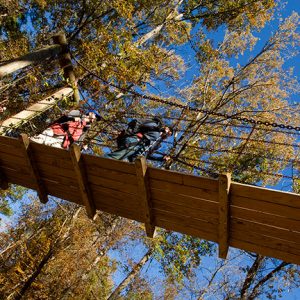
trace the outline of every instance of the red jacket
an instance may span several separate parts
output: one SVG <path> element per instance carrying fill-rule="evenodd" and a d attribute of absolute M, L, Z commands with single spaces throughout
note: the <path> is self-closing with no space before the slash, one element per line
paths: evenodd
<path fill-rule="evenodd" d="M 86 126 L 86 121 L 69 121 L 69 122 L 61 124 L 57 123 L 54 123 L 54 124 L 50 126 L 53 131 L 54 135 L 60 136 L 64 136 L 62 147 L 66 149 L 68 149 L 71 144 L 75 141 L 78 141 L 83 134 Z"/>

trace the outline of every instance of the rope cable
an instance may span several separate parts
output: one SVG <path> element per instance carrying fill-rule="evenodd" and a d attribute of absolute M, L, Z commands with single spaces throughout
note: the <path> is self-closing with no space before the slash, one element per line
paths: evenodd
<path fill-rule="evenodd" d="M 274 122 L 257 120 L 249 118 L 238 116 L 241 113 L 238 113 L 231 115 L 224 113 L 217 112 L 204 109 L 196 108 L 191 107 L 185 104 L 176 103 L 172 101 L 152 96 L 140 94 L 140 93 L 134 90 L 128 90 L 112 83 L 102 78 L 95 73 L 91 71 L 82 64 L 73 56 L 72 56 L 76 63 L 85 70 L 91 75 L 97 78 L 103 82 L 123 92 L 130 93 L 135 96 L 139 97 L 143 99 L 149 100 L 165 104 L 182 109 L 186 109 L 188 111 L 193 111 L 203 113 L 207 115 L 211 115 L 225 118 L 226 119 L 232 119 L 251 124 L 261 125 L 274 127 L 278 127 L 282 129 L 293 130 L 300 132 L 300 126 L 295 126 L 278 123 Z"/>

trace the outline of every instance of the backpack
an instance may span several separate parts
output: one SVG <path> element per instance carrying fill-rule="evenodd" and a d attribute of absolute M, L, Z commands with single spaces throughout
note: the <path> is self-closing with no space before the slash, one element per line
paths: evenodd
<path fill-rule="evenodd" d="M 117 147 L 120 148 L 124 145 L 124 141 L 127 137 L 135 135 L 139 133 L 145 134 L 146 133 L 152 131 L 156 131 L 158 132 L 162 130 L 163 126 L 161 119 L 157 117 L 153 117 L 155 118 L 140 120 L 134 119 L 129 122 L 126 130 L 122 130 L 118 136 L 117 139 Z"/>

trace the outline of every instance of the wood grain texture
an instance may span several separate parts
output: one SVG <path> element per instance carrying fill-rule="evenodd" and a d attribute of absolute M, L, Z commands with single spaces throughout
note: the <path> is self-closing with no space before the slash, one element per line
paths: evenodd
<path fill-rule="evenodd" d="M 147 163 L 145 157 L 138 157 L 135 162 L 137 179 L 138 185 L 139 198 L 143 204 L 143 208 L 145 219 L 145 227 L 146 233 L 148 237 L 153 237 L 155 233 L 155 228 L 152 208 L 151 193 L 149 185 L 149 178 L 147 170 Z"/>
<path fill-rule="evenodd" d="M 232 183 L 231 192 L 232 196 L 238 196 L 264 201 L 283 205 L 293 207 L 300 208 L 300 195 L 298 194 L 285 192 L 281 192 L 265 188 L 257 187 L 252 186 L 243 184 L 236 183 Z"/>
<path fill-rule="evenodd" d="M 77 182 L 78 184 L 82 202 L 86 208 L 87 213 L 89 217 L 89 218 L 93 219 L 96 213 L 96 211 L 93 199 L 88 182 L 87 175 L 86 177 L 86 172 L 82 155 L 81 156 L 81 151 L 79 146 L 75 144 L 73 144 L 70 148 L 69 152 L 73 166 L 75 177 L 77 178 Z"/>
<path fill-rule="evenodd" d="M 268 201 L 264 201 L 255 199 L 247 198 L 239 196 L 232 196 L 231 199 L 231 204 L 234 206 L 253 210 L 258 211 L 287 218 L 288 219 L 300 220 L 300 208 L 298 208 L 294 207 L 292 210 L 290 206 L 274 203 Z"/>
<path fill-rule="evenodd" d="M 202 199 L 206 199 L 212 201 L 218 201 L 218 192 L 213 191 L 206 189 L 198 188 L 190 186 L 182 185 L 165 181 L 163 181 L 155 179 L 150 179 L 150 184 L 151 190 L 154 189 L 161 190 L 167 192 L 183 195 L 187 195 L 188 196 Z"/>
<path fill-rule="evenodd" d="M 229 235 L 229 227 L 230 219 L 229 215 L 230 201 L 230 191 L 231 179 L 231 175 L 227 173 L 228 174 L 223 174 L 219 176 L 219 220 L 218 231 L 219 253 L 219 258 L 226 258 L 228 251 L 229 243 L 228 245 Z"/>
<path fill-rule="evenodd" d="M 39 170 L 35 162 L 35 158 L 32 151 L 31 150 L 31 146 L 30 141 L 27 135 L 25 134 L 21 134 L 20 139 L 21 145 L 23 145 L 24 161 L 26 162 L 29 172 L 30 176 L 33 180 L 35 184 L 35 188 L 38 194 L 39 198 L 42 203 L 46 203 L 48 202 L 48 198 L 44 183 L 41 177 L 40 178 Z"/>
<path fill-rule="evenodd" d="M 300 264 L 300 258 L 299 253 L 296 255 L 289 253 L 284 252 L 277 249 L 272 249 L 268 247 L 263 246 L 259 246 L 249 242 L 242 241 L 232 238 L 230 238 L 230 246 L 252 252 L 258 253 L 262 255 L 272 257 L 283 260 L 284 261 L 290 263 Z"/>
<path fill-rule="evenodd" d="M 299 232 L 300 230 L 300 222 L 296 220 L 286 218 L 266 213 L 260 211 L 245 209 L 238 207 L 232 206 L 231 209 L 231 217 L 235 218 L 239 218 L 257 223 L 259 223 L 272 226 L 278 226 L 285 229 Z"/>
<path fill-rule="evenodd" d="M 285 229 L 278 226 L 270 226 L 265 224 L 257 223 L 246 220 L 234 218 L 231 218 L 231 229 L 236 232 L 242 232 L 246 235 L 248 235 L 248 233 L 255 233 L 266 236 L 279 238 L 286 241 L 287 242 L 291 242 L 299 244 L 298 248 L 299 246 L 300 248 L 300 232 Z"/>
<path fill-rule="evenodd" d="M 183 185 L 199 188 L 206 189 L 213 191 L 218 192 L 218 180 L 197 176 L 195 176 L 187 174 L 183 174 L 178 172 L 166 170 L 156 169 L 152 167 L 148 167 L 149 169 L 149 177 L 152 179 L 160 180 L 178 184 Z"/>
<path fill-rule="evenodd" d="M 228 194 L 228 181 L 219 185 L 218 180 L 200 177 L 144 166 L 137 168 L 135 164 L 77 153 L 75 159 L 80 165 L 75 172 L 70 152 L 65 150 L 33 143 L 26 150 L 22 150 L 20 140 L 0 136 L 0 169 L 7 182 L 38 190 L 35 177 L 40 179 L 46 194 L 61 198 L 82 205 L 87 205 L 84 197 L 93 199 L 94 208 L 113 214 L 155 226 L 220 243 L 221 247 L 226 250 L 227 245 L 296 263 L 300 263 L 300 195 L 281 192 L 232 182 Z M 28 162 L 28 153 L 37 171 L 34 175 Z M 90 196 L 82 192 L 88 187 Z M 147 203 L 148 211 L 144 211 Z"/>
<path fill-rule="evenodd" d="M 95 166 L 96 167 L 107 169 L 115 171 L 122 173 L 126 173 L 131 174 L 135 176 L 136 174 L 135 168 L 134 164 L 105 158 L 84 154 L 84 158 L 86 165 L 87 168 Z"/>

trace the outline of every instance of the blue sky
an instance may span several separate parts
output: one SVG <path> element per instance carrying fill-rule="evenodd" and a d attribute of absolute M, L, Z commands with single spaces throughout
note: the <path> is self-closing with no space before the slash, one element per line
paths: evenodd
<path fill-rule="evenodd" d="M 255 33 L 260 39 L 254 51 L 260 49 L 263 44 L 269 37 L 271 33 L 275 31 L 278 26 L 278 21 L 272 21 L 260 32 Z M 294 10 L 300 14 L 300 0 L 291 0 L 287 1 L 286 5 L 282 11 L 282 18 L 287 18 Z M 300 79 L 300 55 L 286 62 L 285 68 L 294 67 L 295 75 Z M 300 289 L 296 289 L 291 292 L 285 292 L 282 299 L 287 300 L 296 300 L 300 299 Z M 190 52 L 192 51 L 189 46 L 185 46 L 180 49 L 179 54 L 184 56 L 189 59 L 193 62 L 193 53 Z M 120 265 L 117 271 L 114 276 L 114 280 L 117 285 L 126 275 L 126 274 Z M 185 79 L 180 82 L 183 86 L 186 82 L 190 81 L 192 77 L 196 70 L 192 68 L 186 75 Z M 153 267 L 149 268 L 149 271 L 153 274 L 149 276 L 159 276 L 159 268 L 155 262 L 153 262 Z M 142 256 L 145 250 L 143 247 L 141 252 L 141 248 L 134 247 L 131 253 L 134 253 L 135 258 Z M 111 257 L 121 262 L 123 257 L 116 251 L 110 251 Z M 213 262 L 214 258 L 205 258 L 203 267 L 210 267 Z M 294 102 L 300 103 L 300 94 L 296 94 L 291 97 L 291 101 L 296 101 Z M 249 53 L 245 53 L 244 59 L 247 60 Z M 220 35 L 214 37 L 217 39 L 223 36 L 220 32 Z M 263 300 L 267 300 L 267 297 L 262 297 Z M 180 296 L 176 299 L 181 299 Z M 163 86 L 161 90 L 164 90 Z M 148 267 L 144 268 L 147 269 Z"/>
<path fill-rule="evenodd" d="M 293 11 L 297 11 L 300 15 L 300 0 L 288 0 L 286 6 L 283 11 L 283 18 L 289 16 Z M 259 34 L 261 39 L 259 44 L 258 42 L 258 47 L 268 38 L 270 33 L 276 29 L 276 23 L 272 22 L 266 26 Z M 291 67 L 292 65 L 295 69 L 295 73 L 298 78 L 300 78 L 300 58 L 298 54 L 298 57 L 293 58 L 292 60 L 286 63 L 286 67 Z M 296 289 L 291 293 L 285 293 L 283 299 L 292 300 L 300 299 L 300 289 Z M 139 246 L 134 248 L 135 249 L 131 252 L 135 254 L 135 258 L 138 256 L 142 256 L 145 249 Z M 119 269 L 117 273 L 115 274 L 114 278 L 117 284 L 125 274 Z M 118 260 L 121 257 L 115 252 L 111 251 L 110 253 L 113 258 Z M 300 99 L 300 95 L 295 95 L 292 97 L 293 101 L 297 101 L 299 103 Z M 154 267 L 157 267 L 150 270 L 156 275 L 158 275 L 158 270 L 157 266 Z M 188 55 L 189 55 L 187 47 L 181 50 L 183 51 Z M 211 260 L 207 259 L 205 266 L 209 266 Z M 189 77 L 185 79 L 190 79 Z M 265 299 L 267 298 L 262 298 Z"/>

